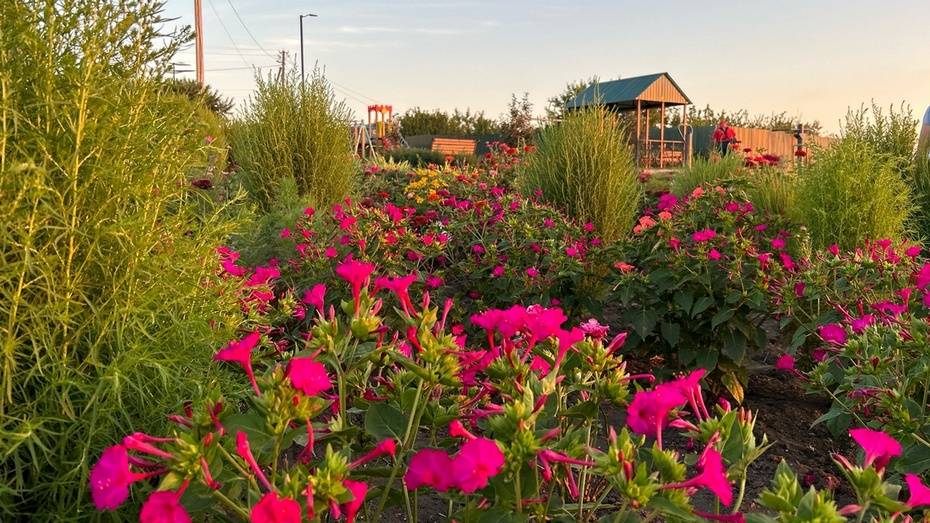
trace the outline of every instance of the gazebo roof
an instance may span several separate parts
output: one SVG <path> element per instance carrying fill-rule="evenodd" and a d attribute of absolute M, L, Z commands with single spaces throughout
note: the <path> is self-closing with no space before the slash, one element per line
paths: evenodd
<path fill-rule="evenodd" d="M 592 84 L 581 92 L 567 104 L 567 109 L 576 109 L 591 105 L 603 104 L 609 107 L 624 110 L 636 109 L 638 101 L 643 109 L 659 107 L 664 101 L 665 106 L 677 106 L 691 104 L 690 100 L 672 78 L 665 72 Z"/>

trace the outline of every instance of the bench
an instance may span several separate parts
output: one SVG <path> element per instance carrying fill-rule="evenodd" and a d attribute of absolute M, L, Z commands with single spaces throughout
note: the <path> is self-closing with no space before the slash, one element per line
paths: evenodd
<path fill-rule="evenodd" d="M 438 138 L 433 138 L 431 145 L 431 150 L 450 155 L 470 155 L 475 153 L 476 145 L 476 141 L 468 139 Z"/>

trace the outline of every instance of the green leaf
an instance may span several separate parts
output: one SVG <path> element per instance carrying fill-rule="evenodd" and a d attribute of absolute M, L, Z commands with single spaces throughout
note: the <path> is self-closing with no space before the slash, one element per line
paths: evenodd
<path fill-rule="evenodd" d="M 722 352 L 729 360 L 735 363 L 741 363 L 746 353 L 746 339 L 741 333 L 735 332 L 728 332 L 723 335 L 724 346 L 723 344 Z"/>
<path fill-rule="evenodd" d="M 658 319 L 656 312 L 651 309 L 642 309 L 630 311 L 624 316 L 631 325 L 640 338 L 645 339 L 651 334 L 657 323 Z"/>
<path fill-rule="evenodd" d="M 662 336 L 668 343 L 671 347 L 675 347 L 678 343 L 680 339 L 680 326 L 676 323 L 669 323 L 663 322 L 660 328 Z"/>
<path fill-rule="evenodd" d="M 402 440 L 405 433 L 408 420 L 406 415 L 392 405 L 385 403 L 374 403 L 369 408 L 365 416 L 365 430 L 376 439 L 394 438 L 398 440 Z"/>
<path fill-rule="evenodd" d="M 726 322 L 732 318 L 734 314 L 734 309 L 725 309 L 718 312 L 714 315 L 712 319 L 711 324 L 712 329 L 717 327 L 719 325 Z"/>
<path fill-rule="evenodd" d="M 689 315 L 691 311 L 693 305 L 694 299 L 692 293 L 683 291 L 680 291 L 674 294 L 673 300 L 678 307 L 685 315 Z"/>
<path fill-rule="evenodd" d="M 691 317 L 693 318 L 707 310 L 714 302 L 714 299 L 711 297 L 705 296 L 698 299 L 695 304 L 691 312 Z"/>
<path fill-rule="evenodd" d="M 721 382 L 728 391 L 738 403 L 742 403 L 744 399 L 744 390 L 743 385 L 735 373 L 731 372 L 727 372 L 722 375 Z"/>

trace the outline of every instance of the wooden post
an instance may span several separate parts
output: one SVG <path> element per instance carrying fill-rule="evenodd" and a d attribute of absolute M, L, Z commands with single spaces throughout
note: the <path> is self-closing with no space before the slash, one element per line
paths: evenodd
<path fill-rule="evenodd" d="M 692 164 L 692 152 L 691 133 L 688 132 L 688 117 L 687 104 L 682 107 L 682 114 L 683 130 L 684 134 L 682 138 L 684 151 L 683 152 L 684 157 L 683 160 L 687 162 L 689 168 Z"/>
<path fill-rule="evenodd" d="M 659 167 L 662 168 L 664 167 L 665 136 L 665 103 L 663 100 L 660 104 L 660 132 L 659 159 Z"/>
<path fill-rule="evenodd" d="M 202 0 L 194 0 L 195 33 L 196 73 L 197 82 L 203 87 L 205 82 L 204 75 L 204 49 L 202 11 Z"/>
<path fill-rule="evenodd" d="M 643 133 L 644 137 L 644 156 L 646 164 L 651 167 L 651 160 L 650 133 L 650 121 L 649 110 L 647 107 L 644 111 L 644 120 L 643 125 L 644 129 Z"/>
<path fill-rule="evenodd" d="M 641 140 L 641 101 L 637 99 L 636 112 L 636 159 L 638 166 L 641 161 L 641 149 L 642 145 Z"/>

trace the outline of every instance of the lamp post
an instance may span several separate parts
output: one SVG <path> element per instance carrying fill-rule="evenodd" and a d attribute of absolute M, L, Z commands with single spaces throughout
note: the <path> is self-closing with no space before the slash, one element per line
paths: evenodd
<path fill-rule="evenodd" d="M 317 15 L 312 13 L 308 13 L 299 15 L 300 37 L 300 49 L 301 71 L 301 85 L 303 86 L 305 77 L 304 66 L 304 50 L 303 27 L 303 19 L 307 17 L 317 17 Z"/>

